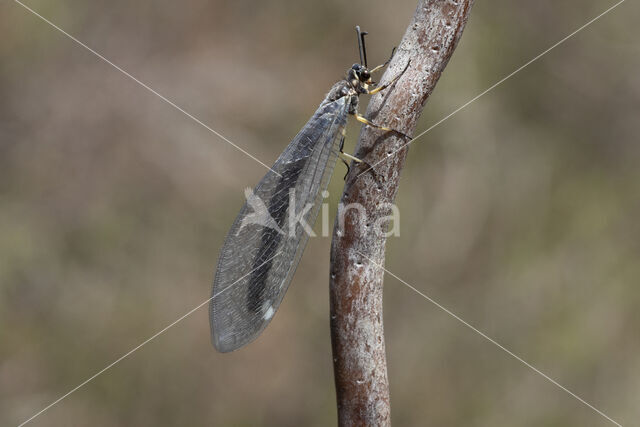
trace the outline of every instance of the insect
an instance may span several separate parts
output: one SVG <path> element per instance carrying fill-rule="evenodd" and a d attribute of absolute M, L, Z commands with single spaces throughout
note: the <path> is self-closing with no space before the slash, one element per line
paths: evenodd
<path fill-rule="evenodd" d="M 295 137 L 254 189 L 245 191 L 246 201 L 233 224 L 222 247 L 216 270 L 209 310 L 212 341 L 216 349 L 221 352 L 233 351 L 254 340 L 268 324 L 279 306 L 292 279 L 309 237 L 309 224 L 313 225 L 321 205 L 322 193 L 326 190 L 339 154 L 356 162 L 362 161 L 343 152 L 347 115 L 354 115 L 359 122 L 388 131 L 392 129 L 372 123 L 356 111 L 360 94 L 376 94 L 396 82 L 402 72 L 387 84 L 379 86 L 371 80 L 371 74 L 384 68 L 390 61 L 368 70 L 364 37 L 367 33 L 356 27 L 361 64 L 355 64 L 347 71 L 346 78 L 334 84 L 312 117 Z"/>

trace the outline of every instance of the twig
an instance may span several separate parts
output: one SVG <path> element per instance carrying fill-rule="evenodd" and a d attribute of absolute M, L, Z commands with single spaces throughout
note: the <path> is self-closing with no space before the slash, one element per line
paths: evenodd
<path fill-rule="evenodd" d="M 420 0 L 412 20 L 381 82 L 390 81 L 410 64 L 397 82 L 382 94 L 374 96 L 369 105 L 365 116 L 375 123 L 392 128 L 400 132 L 386 132 L 367 126 L 362 129 L 355 155 L 374 167 L 363 165 L 351 168 L 341 201 L 343 226 L 336 220 L 331 251 L 331 278 L 330 283 L 331 329 L 339 426 L 361 425 L 390 426 L 390 405 L 382 318 L 383 270 L 376 265 L 384 265 L 386 237 L 376 227 L 384 217 L 389 215 L 388 207 L 394 200 L 398 190 L 400 172 L 404 164 L 408 147 L 401 148 L 408 142 L 404 135 L 412 135 L 419 117 L 443 70 L 450 58 L 465 27 L 474 0 Z M 350 204 L 358 204 L 363 211 L 348 208 Z"/>

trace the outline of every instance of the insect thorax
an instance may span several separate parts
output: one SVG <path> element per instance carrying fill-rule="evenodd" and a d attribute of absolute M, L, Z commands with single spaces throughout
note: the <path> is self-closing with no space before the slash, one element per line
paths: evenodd
<path fill-rule="evenodd" d="M 333 86 L 328 93 L 323 103 L 332 102 L 344 97 L 349 97 L 348 108 L 348 114 L 355 114 L 357 110 L 359 93 L 358 88 L 353 86 L 352 82 L 345 79 L 337 82 Z"/>

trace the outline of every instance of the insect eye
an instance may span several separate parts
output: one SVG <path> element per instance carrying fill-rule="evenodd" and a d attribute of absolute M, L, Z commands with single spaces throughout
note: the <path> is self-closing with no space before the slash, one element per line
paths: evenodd
<path fill-rule="evenodd" d="M 361 66 L 360 64 L 353 64 L 352 68 L 351 66 L 352 69 L 357 71 L 360 70 Z"/>

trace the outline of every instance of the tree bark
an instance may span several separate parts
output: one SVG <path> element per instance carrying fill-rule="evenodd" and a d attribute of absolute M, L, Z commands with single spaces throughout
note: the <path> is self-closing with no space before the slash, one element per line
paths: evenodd
<path fill-rule="evenodd" d="M 389 214 L 389 204 L 393 202 L 398 190 L 400 172 L 405 162 L 409 139 L 404 135 L 412 135 L 419 117 L 427 100 L 452 54 L 467 22 L 473 0 L 421 0 L 400 44 L 381 81 L 381 85 L 402 73 L 398 81 L 382 93 L 374 96 L 368 106 L 365 117 L 377 124 L 389 127 L 400 132 L 387 132 L 365 125 L 360 134 L 355 155 L 369 164 L 353 164 L 347 178 L 332 239 L 330 292 L 331 330 L 339 426 L 361 425 L 390 426 L 390 404 L 382 318 L 383 271 L 379 266 L 384 265 L 386 239 L 379 228 Z M 356 204 L 362 208 L 351 209 Z"/>

